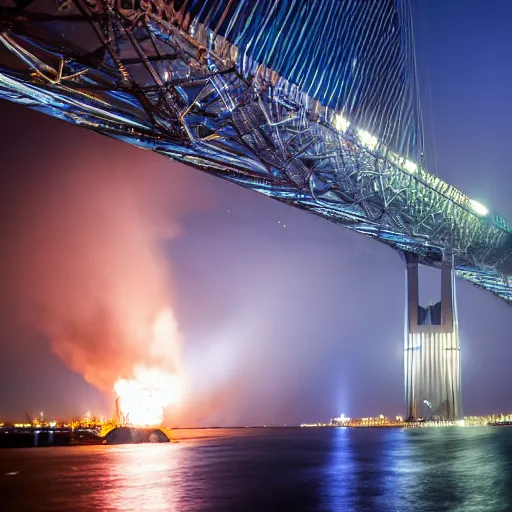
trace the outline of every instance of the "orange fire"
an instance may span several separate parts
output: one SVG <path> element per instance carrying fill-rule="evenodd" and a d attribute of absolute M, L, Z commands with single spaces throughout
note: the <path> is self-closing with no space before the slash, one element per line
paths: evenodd
<path fill-rule="evenodd" d="M 181 338 L 176 320 L 171 308 L 165 306 L 155 316 L 146 345 L 146 351 L 154 362 L 147 364 L 140 364 L 133 367 L 130 378 L 119 378 L 114 385 L 114 389 L 118 397 L 119 412 L 123 415 L 123 423 L 138 426 L 162 424 L 165 408 L 171 405 L 177 405 L 181 399 L 182 391 L 181 375 L 177 370 L 179 365 Z"/>
<path fill-rule="evenodd" d="M 119 399 L 119 408 L 127 424 L 138 426 L 145 426 L 158 425 L 162 423 L 164 414 L 164 408 L 179 402 L 181 398 L 181 383 L 177 374 L 165 372 L 158 368 L 136 367 L 134 371 L 134 379 L 118 379 L 114 387 L 116 393 Z"/>

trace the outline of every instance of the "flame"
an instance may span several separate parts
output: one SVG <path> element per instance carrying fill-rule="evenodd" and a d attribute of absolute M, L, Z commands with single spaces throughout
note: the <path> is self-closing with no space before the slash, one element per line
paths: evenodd
<path fill-rule="evenodd" d="M 158 425 L 162 423 L 164 414 L 164 408 L 179 402 L 181 398 L 181 382 L 179 376 L 175 373 L 169 373 L 157 368 L 135 367 L 134 372 L 134 378 L 128 379 L 121 378 L 114 384 L 114 389 L 119 399 L 119 408 L 125 419 L 126 423 L 138 426 Z"/>
<path fill-rule="evenodd" d="M 113 386 L 118 398 L 119 411 L 122 415 L 122 423 L 138 426 L 158 425 L 162 423 L 164 414 L 164 408 L 177 404 L 181 400 L 182 390 L 181 375 L 178 370 L 180 358 L 180 352 L 181 338 L 176 320 L 171 308 L 167 306 L 158 311 L 153 322 L 150 335 L 146 344 L 146 349 L 149 359 L 133 367 L 130 378 L 119 378 Z"/>

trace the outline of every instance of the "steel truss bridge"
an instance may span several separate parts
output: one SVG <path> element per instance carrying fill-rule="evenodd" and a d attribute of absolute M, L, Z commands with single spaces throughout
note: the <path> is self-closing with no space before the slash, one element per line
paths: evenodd
<path fill-rule="evenodd" d="M 384 243 L 397 250 L 416 255 L 422 264 L 440 268 L 445 258 L 453 258 L 457 275 L 492 292 L 512 306 L 512 228 L 505 220 L 424 169 L 421 125 L 409 5 L 406 0 L 258 0 L 55 0 L 0 0 L 0 98 L 20 103 L 81 126 L 164 155 L 312 213 Z"/>

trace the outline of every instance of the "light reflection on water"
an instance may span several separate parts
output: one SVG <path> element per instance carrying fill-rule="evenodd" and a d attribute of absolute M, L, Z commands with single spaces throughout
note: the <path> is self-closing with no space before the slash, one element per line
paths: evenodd
<path fill-rule="evenodd" d="M 176 499 L 176 492 L 173 480 L 178 473 L 177 468 L 178 458 L 177 445 L 169 444 L 161 445 L 150 444 L 146 445 L 128 445 L 111 447 L 110 457 L 104 468 L 105 474 L 101 476 L 102 484 L 90 497 L 95 510 L 141 510 L 163 511 L 170 510 Z"/>
<path fill-rule="evenodd" d="M 158 511 L 271 511 L 275 510 L 336 511 L 457 511 L 464 512 L 512 510 L 512 429 L 472 428 L 404 430 L 394 429 L 360 429 L 218 430 L 197 432 L 205 438 L 182 441 L 178 444 L 106 446 L 4 450 L 0 453 L 0 511 Z"/>
<path fill-rule="evenodd" d="M 458 511 L 462 512 L 512 510 L 512 428 L 507 431 L 488 428 L 433 428 L 403 431 L 395 429 L 376 431 L 365 429 L 350 432 L 345 429 L 334 431 L 331 454 L 326 470 L 325 486 L 326 492 L 322 508 L 326 510 L 340 510 L 340 506 L 348 510 L 434 510 Z"/>

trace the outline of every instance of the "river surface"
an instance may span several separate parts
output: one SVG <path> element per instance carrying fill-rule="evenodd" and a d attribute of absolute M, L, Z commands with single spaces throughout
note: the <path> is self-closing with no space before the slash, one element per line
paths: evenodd
<path fill-rule="evenodd" d="M 181 442 L 168 444 L 14 449 L 0 450 L 0 512 L 49 511 L 187 511 L 237 512 L 296 511 L 451 511 L 474 512 L 512 511 L 512 428 L 455 428 L 408 429 L 227 429 L 175 431 Z"/>

